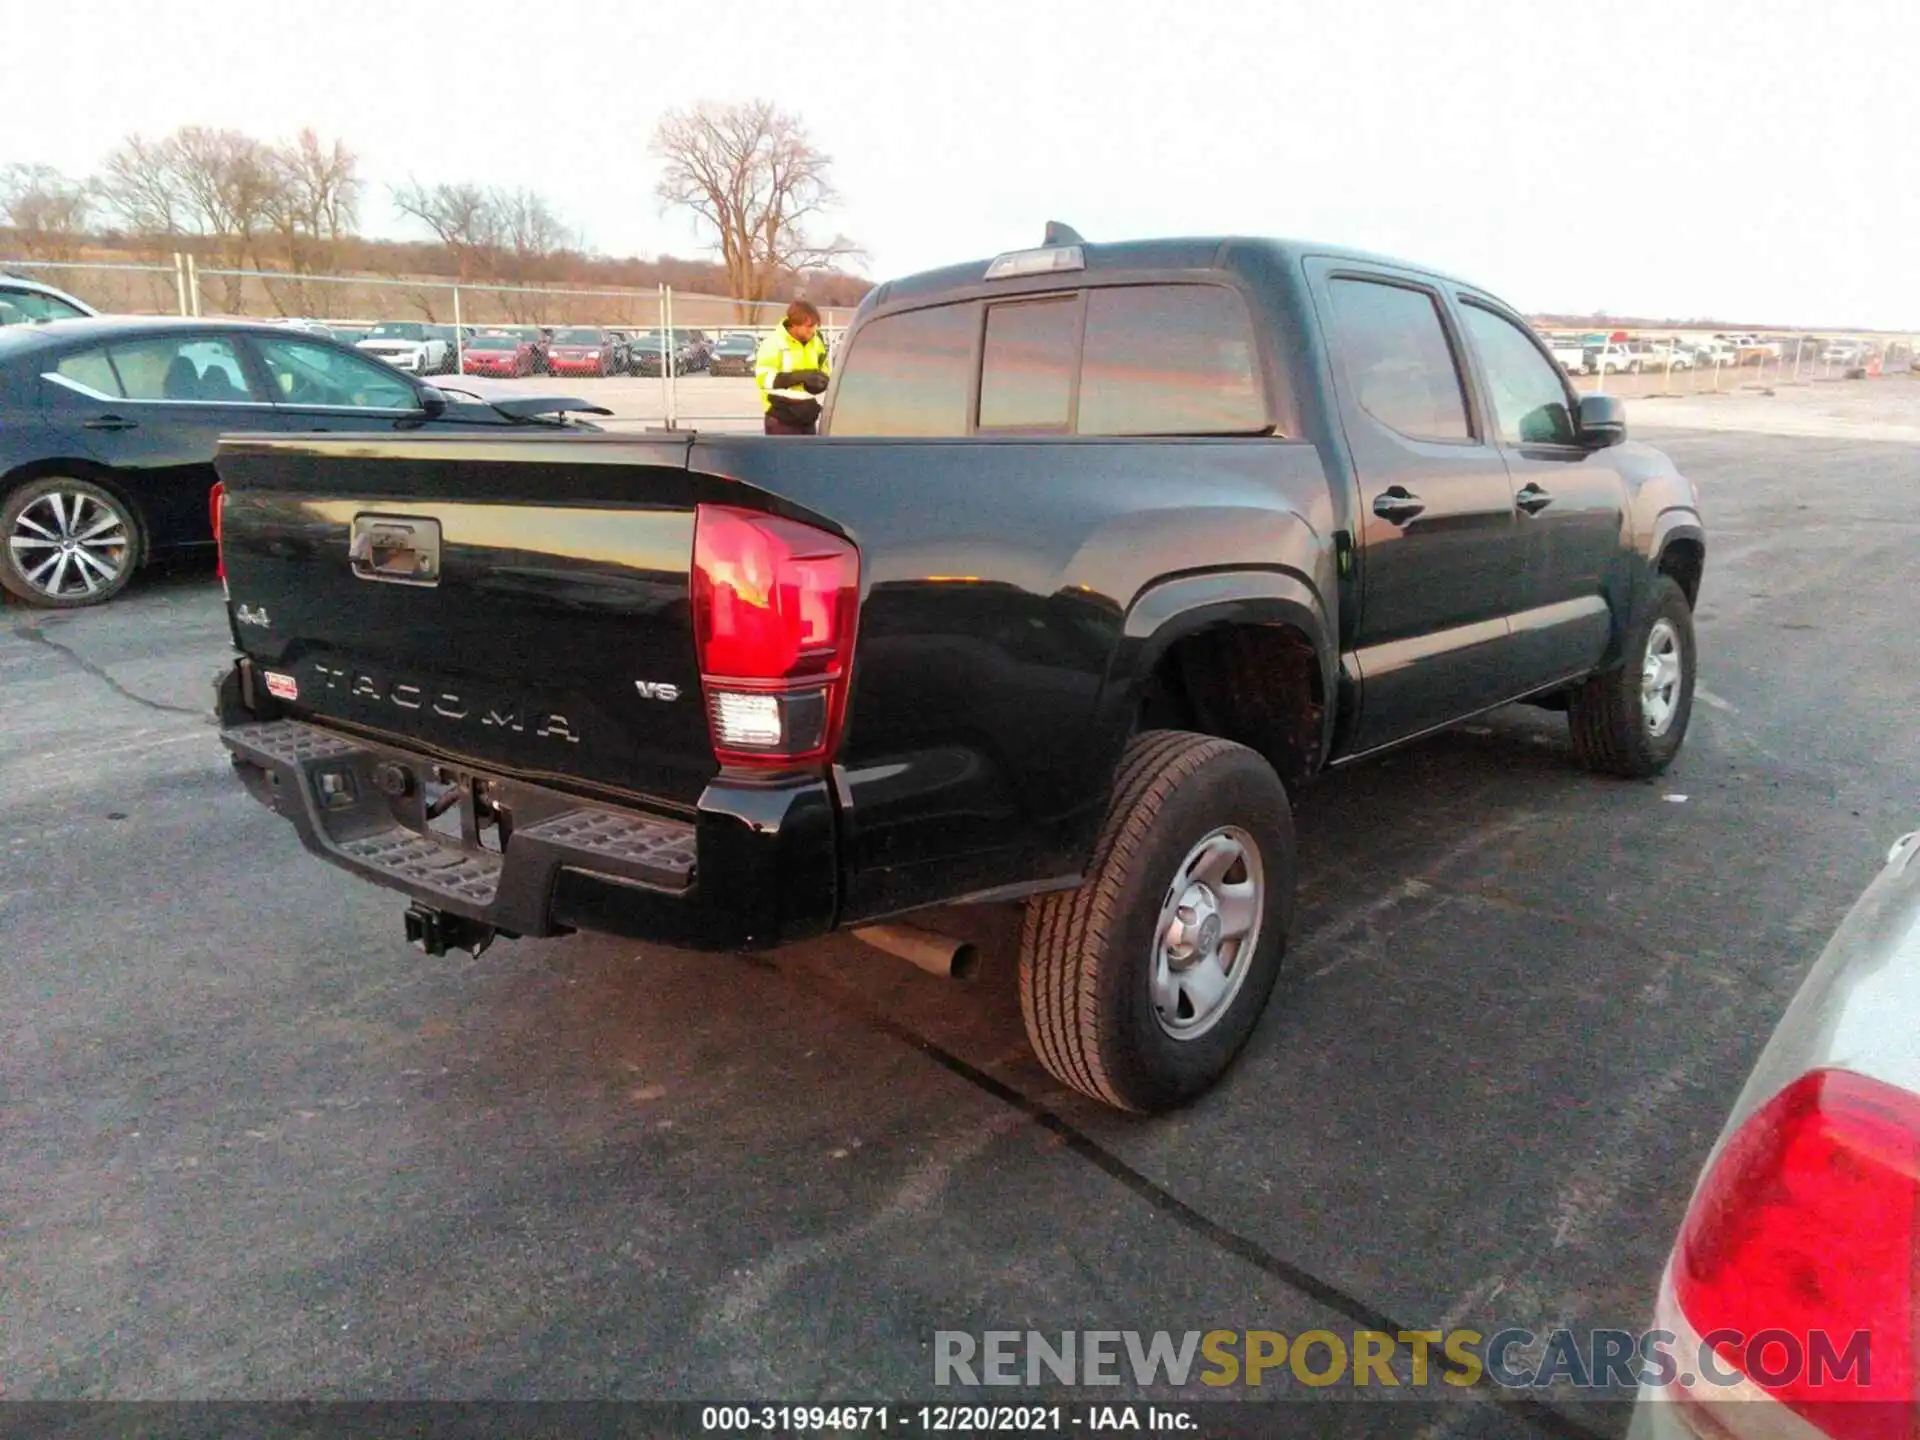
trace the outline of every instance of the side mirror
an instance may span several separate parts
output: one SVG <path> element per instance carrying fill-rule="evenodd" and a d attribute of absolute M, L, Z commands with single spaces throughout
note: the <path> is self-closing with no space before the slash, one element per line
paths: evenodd
<path fill-rule="evenodd" d="M 1577 414 L 1577 428 L 1580 441 L 1591 448 L 1602 448 L 1623 443 L 1627 435 L 1624 406 L 1616 396 L 1602 394 L 1589 394 L 1580 397 Z"/>
<path fill-rule="evenodd" d="M 422 385 L 419 389 L 419 397 L 423 411 L 428 418 L 437 418 L 449 408 L 450 398 L 442 391 L 432 386 Z"/>

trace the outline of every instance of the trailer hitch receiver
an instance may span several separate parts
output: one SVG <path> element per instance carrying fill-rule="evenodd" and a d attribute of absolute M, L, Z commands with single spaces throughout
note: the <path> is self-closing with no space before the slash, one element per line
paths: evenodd
<path fill-rule="evenodd" d="M 477 958 L 487 949 L 496 937 L 495 927 L 444 911 L 414 904 L 405 914 L 404 923 L 407 942 L 430 956 L 442 957 L 451 949 L 465 950 Z"/>

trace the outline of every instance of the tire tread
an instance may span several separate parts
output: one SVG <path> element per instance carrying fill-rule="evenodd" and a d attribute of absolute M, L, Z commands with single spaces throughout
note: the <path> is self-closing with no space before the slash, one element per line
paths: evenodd
<path fill-rule="evenodd" d="M 1228 741 L 1189 732 L 1157 730 L 1137 734 L 1124 753 L 1114 786 L 1113 799 L 1095 845 L 1086 883 L 1075 890 L 1044 897 L 1028 905 L 1023 925 L 1019 986 L 1024 1020 L 1041 1063 L 1061 1081 L 1118 1109 L 1141 1110 L 1116 1085 L 1109 1059 L 1118 1037 L 1102 1033 L 1097 1002 L 1098 959 L 1121 915 L 1123 889 L 1132 871 L 1128 863 L 1146 838 L 1168 798 L 1179 785 L 1214 758 L 1241 748 Z"/>
<path fill-rule="evenodd" d="M 1655 619 L 1674 610 L 1690 624 L 1691 615 L 1684 592 L 1673 578 L 1661 575 L 1644 620 L 1634 628 L 1627 665 L 1591 676 L 1574 691 L 1568 707 L 1570 733 L 1576 757 L 1590 771 L 1627 778 L 1644 778 L 1661 772 L 1673 756 L 1659 757 L 1649 751 L 1639 710 L 1635 657 Z M 1685 643 L 1691 656 L 1694 643 L 1689 637 Z"/>

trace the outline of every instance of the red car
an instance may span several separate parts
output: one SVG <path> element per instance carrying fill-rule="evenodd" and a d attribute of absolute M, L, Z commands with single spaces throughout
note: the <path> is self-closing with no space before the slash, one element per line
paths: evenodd
<path fill-rule="evenodd" d="M 606 376 L 615 371 L 617 355 L 616 342 L 609 331 L 597 328 L 571 327 L 559 329 L 555 334 L 548 350 L 548 361 L 551 374 Z"/>
<path fill-rule="evenodd" d="M 533 375 L 536 367 L 535 347 L 528 339 L 506 332 L 484 332 L 465 343 L 463 372 L 472 375 L 518 377 Z"/>

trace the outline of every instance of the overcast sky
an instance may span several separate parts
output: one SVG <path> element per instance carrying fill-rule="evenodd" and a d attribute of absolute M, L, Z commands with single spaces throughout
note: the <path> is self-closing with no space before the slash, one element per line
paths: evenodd
<path fill-rule="evenodd" d="M 1524 308 L 1920 329 L 1919 5 L 1910 0 L 1396 0 L 1249 0 L 786 0 L 774 6 L 742 0 L 327 0 L 323 4 L 12 0 L 0 160 L 41 160 L 85 174 L 123 134 L 200 122 L 277 138 L 308 124 L 349 141 L 372 184 L 364 228 L 407 234 L 386 203 L 386 187 L 411 176 L 537 187 L 599 252 L 696 254 L 694 232 L 657 208 L 648 138 L 661 111 L 700 99 L 771 98 L 799 112 L 836 162 L 845 230 L 868 247 L 875 278 L 1037 243 L 1048 217 L 1069 221 L 1091 240 L 1228 232 L 1302 237 L 1396 253 L 1469 276 Z"/>

